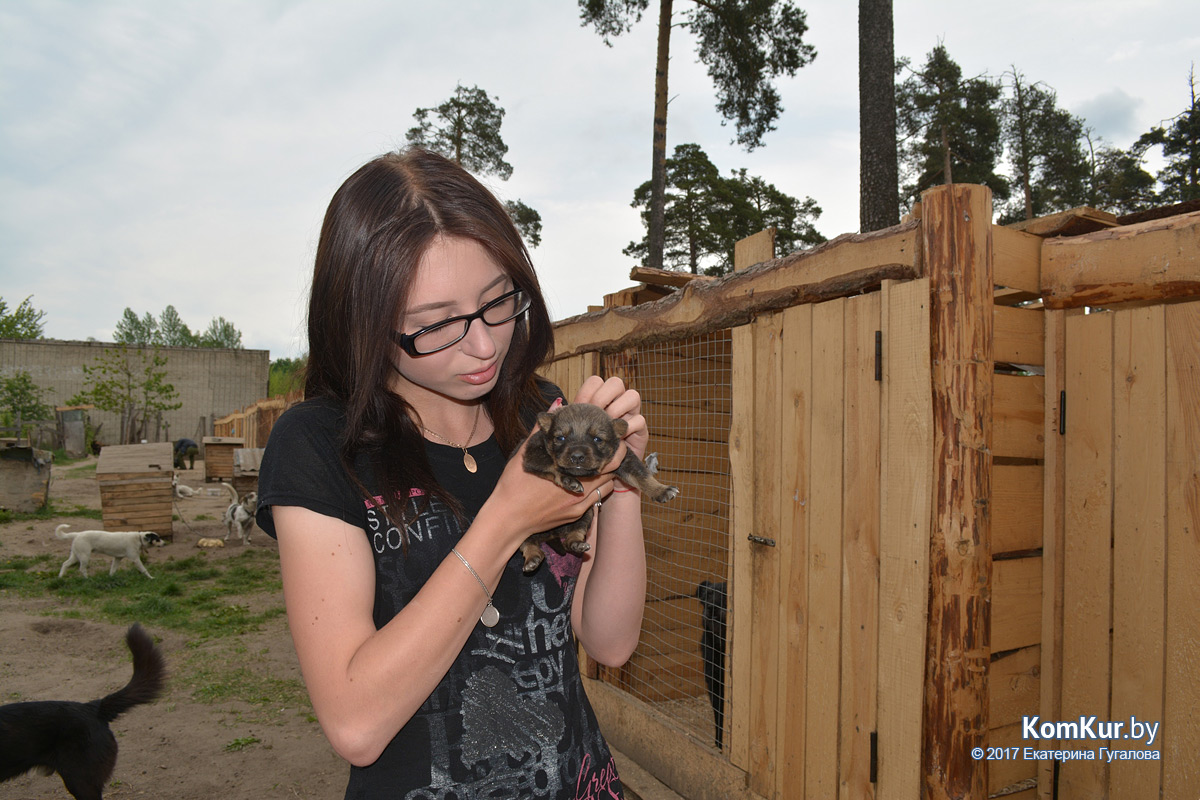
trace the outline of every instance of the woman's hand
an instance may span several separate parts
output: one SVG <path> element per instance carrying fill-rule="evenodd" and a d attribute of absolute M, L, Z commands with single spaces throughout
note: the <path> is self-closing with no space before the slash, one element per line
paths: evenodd
<path fill-rule="evenodd" d="M 623 440 L 639 458 L 643 457 L 648 440 L 648 431 L 646 421 L 641 412 L 641 397 L 637 391 L 626 388 L 621 378 L 611 377 L 605 380 L 597 376 L 590 376 L 581 386 L 575 398 L 575 403 L 590 403 L 603 408 L 612 419 L 624 418 L 629 426 Z"/>

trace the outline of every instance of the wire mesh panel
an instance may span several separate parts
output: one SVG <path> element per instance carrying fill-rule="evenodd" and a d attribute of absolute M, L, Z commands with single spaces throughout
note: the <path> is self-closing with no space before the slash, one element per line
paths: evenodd
<path fill-rule="evenodd" d="M 640 393 L 651 436 L 647 453 L 657 453 L 660 480 L 680 488 L 681 496 L 663 506 L 647 501 L 642 508 L 648 572 L 647 602 L 639 648 L 624 667 L 604 672 L 603 679 L 652 704 L 695 739 L 722 749 L 727 726 L 731 665 L 728 660 L 730 607 L 730 475 L 728 447 L 732 405 L 730 332 L 726 330 L 698 337 L 639 348 L 605 357 L 604 373 L 620 377 Z"/>

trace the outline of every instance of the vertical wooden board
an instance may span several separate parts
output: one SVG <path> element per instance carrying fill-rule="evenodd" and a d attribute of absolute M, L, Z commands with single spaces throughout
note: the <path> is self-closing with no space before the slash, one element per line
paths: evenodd
<path fill-rule="evenodd" d="M 1163 759 L 1163 797 L 1193 797 L 1200 782 L 1200 700 L 1200 639 L 1200 560 L 1200 301 L 1166 307 L 1167 367 L 1167 540 L 1166 639 L 1163 724 L 1159 734 Z"/>
<path fill-rule="evenodd" d="M 778 663 L 779 565 L 778 548 L 754 543 L 750 546 L 753 615 L 750 665 L 739 667 L 740 673 L 751 684 L 749 787 L 765 797 L 773 793 L 776 777 L 776 736 L 780 677 L 771 667 Z M 782 481 L 781 470 L 782 445 L 780 436 L 782 315 L 775 313 L 761 316 L 751 323 L 754 330 L 756 396 L 755 401 L 754 534 L 779 542 L 779 502 Z"/>
<path fill-rule="evenodd" d="M 993 466 L 993 497 L 992 510 L 993 556 L 1008 553 L 1035 550 L 1043 546 L 1043 513 L 1044 471 L 1042 464 L 1004 464 Z"/>
<path fill-rule="evenodd" d="M 1157 306 L 1116 312 L 1114 320 L 1113 359 L 1113 429 L 1113 606 L 1111 720 L 1162 720 L 1163 656 L 1165 629 L 1165 509 L 1166 383 L 1164 307 Z M 1117 761 L 1110 766 L 1110 793 L 1116 798 L 1159 798 L 1161 761 Z M 1159 749 L 1159 743 L 1149 747 L 1138 741 L 1114 742 L 1120 749 Z"/>
<path fill-rule="evenodd" d="M 904 283 L 885 281 L 882 286 L 883 380 L 881 407 L 881 470 L 878 709 L 878 748 L 876 794 L 882 800 L 905 800 L 921 796 L 921 755 L 926 624 L 929 583 L 928 540 L 933 488 L 929 284 L 928 278 Z"/>
<path fill-rule="evenodd" d="M 805 723 L 806 715 L 808 599 L 807 592 L 807 539 L 811 468 L 812 306 L 807 304 L 784 310 L 781 419 L 783 489 L 780 499 L 780 521 L 779 558 L 781 567 L 780 582 L 779 654 L 780 706 L 786 712 L 779 715 L 778 731 L 776 796 L 782 799 L 788 797 L 790 787 L 804 786 Z"/>
<path fill-rule="evenodd" d="M 1098 313 L 1066 319 L 1066 389 L 1067 397 L 1066 444 L 1062 710 L 1063 720 L 1094 715 L 1100 720 L 1109 719 L 1112 546 L 1112 313 Z M 1099 761 L 1073 761 L 1063 764 L 1060 774 L 1060 795 L 1065 800 L 1101 798 L 1106 790 L 1107 767 Z M 1088 741 L 1088 749 L 1098 749 L 1102 743 Z"/>
<path fill-rule="evenodd" d="M 880 383 L 875 380 L 875 333 L 880 330 L 880 295 L 875 293 L 846 300 L 845 318 L 844 405 L 844 483 L 842 496 L 843 538 L 841 653 L 841 700 L 839 734 L 839 798 L 854 800 L 874 797 L 874 785 L 871 781 L 871 734 L 876 728 L 876 694 L 878 630 L 879 533 Z"/>
<path fill-rule="evenodd" d="M 994 256 L 994 280 L 996 285 L 1020 289 L 1035 293 L 1040 293 L 1041 252 L 1043 241 L 1042 237 L 1002 226 L 993 226 L 992 232 Z"/>
<path fill-rule="evenodd" d="M 730 430 L 729 455 L 732 493 L 730 510 L 731 560 L 729 594 L 731 606 L 728 629 L 729 662 L 727 666 L 728 674 L 747 675 L 751 669 L 751 634 L 753 622 L 751 553 L 748 536 L 754 532 L 755 474 L 755 414 L 756 400 L 754 330 L 750 324 L 731 330 L 732 417 Z M 744 770 L 749 771 L 751 684 L 747 678 L 731 682 L 726 688 L 730 711 L 728 748 L 731 763 Z"/>
<path fill-rule="evenodd" d="M 808 563 L 809 582 L 808 667 L 807 673 L 805 797 L 814 800 L 838 796 L 838 731 L 840 697 L 842 534 L 844 387 L 843 380 L 845 299 L 817 304 L 813 310 L 813 347 L 812 466 L 809 502 Z"/>
<path fill-rule="evenodd" d="M 1045 431 L 1043 515 L 1043 591 L 1040 699 L 1038 709 L 1043 720 L 1061 720 L 1060 705 L 1062 652 L 1062 617 L 1064 476 L 1062 466 L 1064 462 L 1065 437 L 1059 434 L 1060 393 L 1065 389 L 1064 357 L 1065 353 L 1065 314 L 1077 312 L 1047 311 L 1045 315 L 1046 326 L 1045 391 Z M 1041 800 L 1052 800 L 1055 786 L 1054 763 L 1040 760 L 1037 767 L 1038 795 Z"/>

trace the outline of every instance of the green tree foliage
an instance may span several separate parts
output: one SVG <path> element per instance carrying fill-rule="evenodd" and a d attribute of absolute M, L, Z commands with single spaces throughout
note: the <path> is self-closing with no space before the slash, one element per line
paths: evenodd
<path fill-rule="evenodd" d="M 168 305 L 157 318 L 147 311 L 141 318 L 128 306 L 114 329 L 114 342 L 122 344 L 139 345 L 195 347 L 240 349 L 242 345 L 242 334 L 236 327 L 221 315 L 213 319 L 206 330 L 201 333 L 193 333 L 182 319 L 173 305 Z"/>
<path fill-rule="evenodd" d="M 784 75 L 790 76 L 816 58 L 816 49 L 802 41 L 807 28 L 806 15 L 788 0 L 697 0 L 683 13 L 681 22 L 674 23 L 671 0 L 659 0 L 659 24 L 655 92 L 646 266 L 662 269 L 666 244 L 666 141 L 670 37 L 673 27 L 687 28 L 697 37 L 697 57 L 705 65 L 716 90 L 717 108 L 723 123 L 734 122 L 736 132 L 734 141 L 750 151 L 763 144 L 764 135 L 773 129 L 783 109 L 773 80 Z M 582 24 L 593 27 L 611 47 L 611 39 L 631 29 L 649 6 L 649 0 L 579 0 Z"/>
<path fill-rule="evenodd" d="M 505 111 L 498 105 L 499 97 L 489 97 L 486 91 L 476 86 L 468 88 L 458 84 L 452 98 L 435 107 L 415 109 L 414 115 L 417 124 L 406 133 L 407 144 L 440 153 L 474 174 L 482 176 L 492 175 L 508 181 L 514 169 L 504 158 L 509 150 L 500 133 Z M 531 247 L 539 246 L 541 239 L 542 223 L 538 212 L 521 201 L 507 201 L 506 207 L 515 225 Z"/>
<path fill-rule="evenodd" d="M 242 339 L 241 334 L 234 325 L 222 316 L 218 316 L 211 321 L 209 327 L 199 336 L 199 346 L 207 348 L 217 348 L 238 349 L 242 348 Z"/>
<path fill-rule="evenodd" d="M 994 200 L 1002 202 L 1009 197 L 1009 184 L 995 171 L 1002 151 L 1000 116 L 997 108 L 1001 93 L 999 84 L 982 76 L 964 79 L 959 65 L 951 59 L 944 45 L 939 44 L 930 52 L 922 69 L 913 71 L 902 58 L 898 68 L 910 73 L 897 87 L 896 101 L 898 126 L 903 138 L 901 149 L 902 171 L 907 179 L 902 194 L 910 204 L 919 198 L 921 192 L 935 185 L 955 183 L 973 183 L 987 185 L 992 191 Z"/>
<path fill-rule="evenodd" d="M 730 177 L 723 177 L 704 151 L 696 144 L 678 145 L 666 165 L 668 179 L 665 214 L 666 225 L 664 262 L 668 268 L 694 273 L 725 274 L 732 269 L 734 245 L 738 240 L 768 227 L 776 228 L 779 247 L 787 251 L 825 241 L 812 224 L 822 211 L 811 197 L 799 200 L 784 193 L 757 176 L 749 176 L 746 169 L 732 171 Z M 633 207 L 642 209 L 643 222 L 648 226 L 649 215 L 650 181 L 635 189 Z M 624 249 L 625 254 L 642 260 L 649 249 L 648 236 Z"/>
<path fill-rule="evenodd" d="M 860 230 L 866 232 L 886 228 L 899 223 L 899 189 L 895 83 L 893 0 L 859 0 L 858 32 L 859 40 L 860 196 Z"/>
<path fill-rule="evenodd" d="M 1000 105 L 1003 140 L 1008 150 L 1019 195 L 1002 213 L 1001 222 L 1029 219 L 1082 205 L 1087 201 L 1090 164 L 1083 147 L 1084 121 L 1057 106 L 1056 92 L 1041 83 L 1030 83 L 1015 67 L 1005 75 L 1007 95 Z"/>
<path fill-rule="evenodd" d="M 25 421 L 33 421 L 50 420 L 54 418 L 54 411 L 44 400 L 44 395 L 49 391 L 34 384 L 30 374 L 25 371 L 17 371 L 13 376 L 0 381 L 0 417 L 4 418 L 6 425 L 16 424 L 18 420 Z"/>
<path fill-rule="evenodd" d="M 271 362 L 269 368 L 269 381 L 268 392 L 270 397 L 284 396 L 303 388 L 303 381 L 304 369 L 307 363 L 307 355 L 296 359 L 284 358 L 277 359 Z"/>
<path fill-rule="evenodd" d="M 1156 177 L 1162 186 L 1160 197 L 1163 203 L 1176 203 L 1200 199 L 1200 102 L 1197 97 L 1194 68 L 1189 74 L 1190 106 L 1165 125 L 1154 128 L 1139 139 L 1137 146 L 1147 147 L 1155 145 L 1161 145 L 1166 164 Z"/>
<path fill-rule="evenodd" d="M 121 342 L 119 347 L 106 350 L 97 356 L 93 364 L 83 366 L 85 389 L 67 402 L 72 405 L 89 403 L 100 409 L 118 414 L 120 419 L 120 444 L 136 443 L 145 436 L 151 418 L 160 412 L 178 409 L 183 406 L 173 385 L 166 381 L 168 360 L 157 348 L 133 347 Z"/>
<path fill-rule="evenodd" d="M 1088 182 L 1087 205 L 1119 215 L 1132 213 L 1150 208 L 1156 204 L 1155 179 L 1144 168 L 1144 146 L 1136 144 L 1129 151 L 1092 142 L 1090 135 L 1084 134 L 1089 148 L 1090 172 Z"/>
<path fill-rule="evenodd" d="M 43 338 L 45 312 L 34 308 L 31 301 L 32 295 L 23 300 L 14 311 L 9 312 L 7 303 L 0 295 L 0 338 L 23 339 L 38 339 Z"/>

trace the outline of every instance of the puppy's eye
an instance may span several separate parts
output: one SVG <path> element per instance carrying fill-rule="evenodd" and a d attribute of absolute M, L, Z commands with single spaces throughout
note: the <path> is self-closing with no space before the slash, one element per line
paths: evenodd
<path fill-rule="evenodd" d="M 602 437 L 598 436 L 594 436 L 593 439 L 594 443 L 598 445 L 603 443 Z"/>
<path fill-rule="evenodd" d="M 559 443 L 562 443 L 566 441 L 566 439 L 565 435 L 560 434 L 555 436 L 555 441 Z"/>

